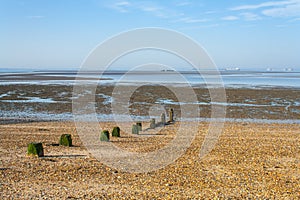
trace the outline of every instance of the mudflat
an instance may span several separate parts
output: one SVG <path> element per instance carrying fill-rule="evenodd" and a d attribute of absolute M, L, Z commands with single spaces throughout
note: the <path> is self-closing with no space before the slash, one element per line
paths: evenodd
<path fill-rule="evenodd" d="M 73 92 L 73 85 L 60 85 L 50 84 L 43 85 L 17 84 L 11 85 L 0 85 L 0 107 L 1 111 L 0 116 L 1 120 L 0 123 L 6 123 L 27 121 L 64 120 L 72 120 L 72 100 L 79 96 Z M 94 98 L 95 102 L 95 110 L 100 116 L 118 114 L 113 112 L 110 105 L 112 101 L 116 100 L 115 96 L 119 97 L 124 106 L 128 107 L 130 115 L 141 116 L 149 116 L 149 111 L 153 105 L 163 106 L 167 109 L 171 107 L 175 110 L 176 117 L 180 119 L 181 111 L 180 106 L 184 103 L 189 103 L 198 105 L 201 118 L 210 118 L 212 105 L 209 90 L 206 88 L 193 87 L 198 102 L 180 102 L 171 90 L 172 86 L 168 87 L 147 85 L 138 88 L 134 88 L 135 86 L 119 86 L 119 94 L 114 94 L 114 85 L 99 85 L 96 89 Z M 300 110 L 300 89 L 294 88 L 226 88 L 226 102 L 222 102 L 226 107 L 226 117 L 232 119 L 264 119 L 287 120 L 299 120 Z M 121 99 L 133 88 L 134 92 L 128 100 Z M 83 95 L 88 95 L 89 91 L 87 86 L 87 91 L 83 90 Z M 107 121 L 104 117 L 103 121 Z"/>

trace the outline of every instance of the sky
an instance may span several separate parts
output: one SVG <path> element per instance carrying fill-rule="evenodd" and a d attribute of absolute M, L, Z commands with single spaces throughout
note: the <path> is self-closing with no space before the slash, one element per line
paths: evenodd
<path fill-rule="evenodd" d="M 289 67 L 300 70 L 300 0 L 228 0 L 224 1 L 210 0 L 178 0 L 162 1 L 154 0 L 150 1 L 116 0 L 0 0 L 0 68 L 20 68 L 59 69 L 78 68 L 93 49 L 102 42 L 111 37 L 122 32 L 138 28 L 149 27 L 155 27 L 173 30 L 186 35 L 194 40 L 204 48 L 219 68 L 234 67 L 249 69 L 284 68 Z M 124 58 L 122 65 L 130 65 L 130 62 L 126 63 Z M 178 65 L 182 64 L 178 61 Z"/>

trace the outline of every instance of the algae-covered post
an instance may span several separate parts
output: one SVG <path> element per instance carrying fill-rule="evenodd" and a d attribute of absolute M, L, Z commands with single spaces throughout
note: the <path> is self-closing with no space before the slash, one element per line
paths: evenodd
<path fill-rule="evenodd" d="M 165 113 L 162 113 L 161 116 L 161 124 L 164 126 L 166 123 L 166 118 Z"/>
<path fill-rule="evenodd" d="M 31 155 L 35 156 L 42 157 L 44 156 L 44 152 L 42 143 L 29 143 L 28 146 L 27 151 L 27 155 Z"/>
<path fill-rule="evenodd" d="M 156 127 L 155 119 L 153 117 L 150 121 L 150 128 L 153 129 Z"/>
<path fill-rule="evenodd" d="M 59 145 L 68 146 L 72 146 L 72 141 L 71 134 L 62 134 L 59 141 Z"/>
<path fill-rule="evenodd" d="M 100 141 L 107 141 L 108 143 L 109 139 L 109 131 L 107 130 L 103 130 L 100 135 Z"/>
<path fill-rule="evenodd" d="M 135 124 L 133 125 L 132 126 L 132 134 L 139 134 L 139 126 Z"/>
<path fill-rule="evenodd" d="M 112 137 L 120 137 L 120 128 L 118 127 L 114 127 L 112 131 Z"/>
<path fill-rule="evenodd" d="M 169 111 L 169 122 L 173 122 L 174 120 L 174 112 L 173 108 L 170 108 Z"/>
<path fill-rule="evenodd" d="M 135 124 L 139 127 L 139 131 L 142 131 L 142 122 L 138 122 Z"/>

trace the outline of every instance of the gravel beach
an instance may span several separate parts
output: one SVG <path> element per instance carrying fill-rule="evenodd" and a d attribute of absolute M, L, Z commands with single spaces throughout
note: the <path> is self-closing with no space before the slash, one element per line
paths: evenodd
<path fill-rule="evenodd" d="M 0 125 L 0 139 L 1 143 L 0 154 L 0 199 L 7 199 L 198 199 L 206 198 L 211 199 L 215 198 L 226 199 L 299 199 L 300 165 L 300 145 L 300 124 L 266 124 L 244 123 L 226 123 L 221 136 L 213 151 L 203 158 L 199 160 L 199 152 L 208 128 L 208 123 L 201 123 L 196 137 L 184 155 L 168 166 L 159 170 L 146 173 L 129 173 L 109 167 L 93 157 L 82 144 L 73 122 L 37 122 L 33 123 L 5 124 Z M 162 128 L 158 134 L 151 137 L 135 137 L 121 130 L 121 138 L 112 138 L 111 143 L 129 151 L 146 152 L 153 151 L 165 145 L 173 138 L 176 131 L 181 122 Z M 43 142 L 45 157 L 26 157 L 27 144 L 31 142 Z M 64 133 L 72 134 L 74 147 L 56 146 L 59 136 Z M 104 122 L 100 126 L 110 130 L 116 124 Z M 188 122 L 182 122 L 186 131 L 190 131 Z M 125 126 L 132 125 L 124 122 L 120 127 Z M 143 134 L 151 133 L 151 131 L 144 130 Z M 143 123 L 144 128 L 150 125 Z"/>

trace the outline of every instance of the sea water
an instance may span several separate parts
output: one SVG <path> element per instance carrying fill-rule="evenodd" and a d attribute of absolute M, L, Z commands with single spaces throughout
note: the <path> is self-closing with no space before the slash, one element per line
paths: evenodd
<path fill-rule="evenodd" d="M 300 71 L 290 72 L 285 72 L 277 71 L 273 72 L 259 71 L 231 71 L 221 70 L 218 75 L 207 72 L 201 72 L 199 73 L 194 71 L 186 72 L 149 72 L 151 71 L 139 72 L 112 71 L 102 72 L 88 72 L 79 74 L 78 76 L 77 71 L 38 71 L 21 69 L 17 70 L 0 69 L 0 84 L 4 85 L 13 84 L 34 84 L 41 85 L 54 84 L 73 85 L 76 80 L 63 80 L 63 77 L 76 77 L 96 79 L 107 79 L 102 81 L 92 80 L 87 80 L 82 82 L 89 82 L 92 84 L 98 83 L 99 84 L 118 84 L 131 85 L 136 83 L 140 84 L 167 84 L 179 86 L 183 84 L 187 84 L 198 87 L 208 87 L 211 85 L 222 85 L 227 88 L 254 88 L 277 87 L 300 88 Z M 21 76 L 26 76 L 26 73 L 30 73 L 30 75 L 35 75 L 44 76 L 46 80 L 29 80 L 23 81 Z M 12 77 L 12 75 L 16 78 L 13 80 L 2 80 L 1 78 L 5 76 Z M 60 77 L 60 80 L 51 80 L 50 76 Z M 75 82 L 79 84 L 79 81 Z"/>

